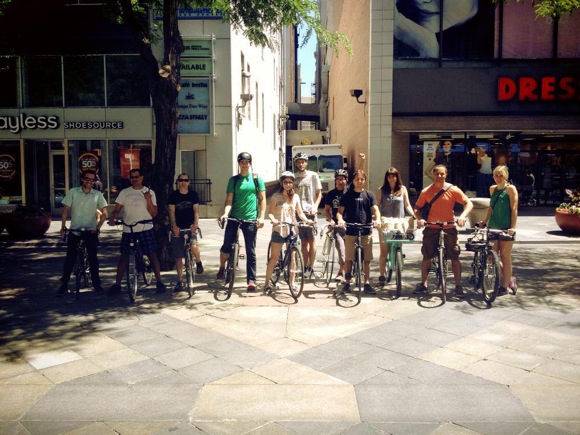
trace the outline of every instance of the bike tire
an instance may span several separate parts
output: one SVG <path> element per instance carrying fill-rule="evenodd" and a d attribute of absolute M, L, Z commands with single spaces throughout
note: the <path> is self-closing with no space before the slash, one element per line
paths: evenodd
<path fill-rule="evenodd" d="M 500 274 L 499 259 L 495 251 L 490 249 L 484 254 L 482 253 L 483 259 L 482 257 L 481 284 L 483 297 L 488 306 L 492 304 L 496 298 L 499 290 L 500 280 Z"/>
<path fill-rule="evenodd" d="M 356 293 L 357 298 L 359 301 L 361 300 L 364 282 L 363 269 L 364 269 L 363 262 L 363 249 L 360 247 L 356 247 L 355 250 L 354 275 L 355 279 Z"/>
<path fill-rule="evenodd" d="M 470 278 L 470 283 L 474 285 L 474 289 L 476 290 L 480 288 L 481 284 L 480 261 L 480 254 L 477 250 L 474 254 L 474 257 L 471 265 L 472 271 L 472 275 Z"/>
<path fill-rule="evenodd" d="M 304 268 L 304 264 L 301 252 L 297 247 L 293 246 L 290 250 L 287 260 L 286 267 L 286 271 L 287 281 L 291 295 L 296 301 L 300 297 L 303 291 L 305 277 Z"/>
<path fill-rule="evenodd" d="M 326 284 L 327 288 L 329 286 L 333 276 L 335 260 L 335 251 L 332 240 L 328 237 L 329 246 L 329 250 L 325 252 L 327 252 L 328 256 L 326 260 L 327 264 L 326 269 L 327 274 L 326 275 Z"/>
<path fill-rule="evenodd" d="M 77 256 L 75 267 L 75 299 L 78 300 L 80 296 L 80 291 L 84 277 L 84 266 L 83 262 L 84 258 L 82 253 L 78 253 Z"/>
<path fill-rule="evenodd" d="M 193 295 L 194 291 L 193 291 L 195 279 L 195 273 L 193 256 L 189 248 L 185 253 L 185 274 L 186 282 L 185 282 L 188 295 L 190 297 Z"/>
<path fill-rule="evenodd" d="M 441 297 L 442 303 L 445 303 L 447 298 L 447 290 L 446 285 L 447 271 L 445 254 L 444 250 L 439 250 L 438 255 L 438 267 L 437 272 L 438 286 L 441 292 Z"/>
<path fill-rule="evenodd" d="M 142 273 L 143 279 L 145 283 L 147 286 L 151 284 L 153 277 L 154 274 L 153 269 L 151 263 L 149 259 L 146 255 L 143 255 L 141 261 L 143 269 Z"/>
<path fill-rule="evenodd" d="M 320 288 L 325 287 L 329 287 L 332 278 L 334 266 L 335 256 L 335 252 L 332 239 L 327 236 L 324 243 L 322 251 L 322 259 L 318 261 L 322 262 L 322 269 L 314 273 L 314 282 L 315 286 Z"/>
<path fill-rule="evenodd" d="M 230 298 L 233 291 L 237 266 L 239 251 L 239 245 L 235 244 L 229 256 L 226 269 L 227 295 L 226 300 Z"/>
<path fill-rule="evenodd" d="M 128 258 L 128 262 L 126 271 L 127 285 L 127 289 L 129 297 L 130 302 L 133 303 L 135 302 L 138 288 L 138 276 L 137 265 L 136 261 L 137 259 L 135 254 L 130 254 Z"/>
<path fill-rule="evenodd" d="M 402 250 L 398 247 L 395 254 L 395 268 L 396 290 L 396 296 L 400 298 L 402 291 L 402 277 L 403 263 L 403 259 Z"/>

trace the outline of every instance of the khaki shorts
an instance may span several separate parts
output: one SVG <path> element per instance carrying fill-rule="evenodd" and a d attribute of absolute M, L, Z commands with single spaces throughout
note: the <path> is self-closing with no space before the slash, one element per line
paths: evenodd
<path fill-rule="evenodd" d="M 439 229 L 426 227 L 423 231 L 423 239 L 421 251 L 424 259 L 431 259 L 437 256 L 438 252 L 439 234 Z M 444 229 L 445 234 L 444 239 L 445 249 L 446 255 L 448 259 L 457 259 L 461 251 L 458 241 L 458 233 L 457 228 Z"/>
<path fill-rule="evenodd" d="M 345 235 L 344 239 L 345 243 L 345 257 L 346 261 L 354 261 L 355 252 L 356 236 Z M 373 259 L 372 246 L 373 242 L 372 235 L 361 236 L 361 245 L 364 251 L 364 261 L 370 261 Z"/>

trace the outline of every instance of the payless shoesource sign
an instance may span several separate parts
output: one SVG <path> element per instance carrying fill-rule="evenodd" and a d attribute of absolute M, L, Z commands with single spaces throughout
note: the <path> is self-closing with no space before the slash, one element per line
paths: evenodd
<path fill-rule="evenodd" d="M 59 116 L 53 115 L 27 115 L 25 112 L 18 115 L 4 115 L 0 114 L 0 131 L 6 131 L 15 134 L 19 134 L 26 130 L 58 130 L 62 126 L 66 130 L 100 130 L 121 129 L 125 128 L 123 121 L 68 121 L 62 122 Z"/>

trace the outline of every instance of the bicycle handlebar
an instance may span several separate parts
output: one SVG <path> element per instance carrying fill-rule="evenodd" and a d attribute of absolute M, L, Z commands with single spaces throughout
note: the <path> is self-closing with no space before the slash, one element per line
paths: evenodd
<path fill-rule="evenodd" d="M 229 220 L 234 221 L 240 223 L 257 223 L 257 220 L 249 220 L 241 219 L 233 217 L 227 217 L 227 219 L 218 219 L 218 225 L 219 225 L 221 229 L 223 229 L 225 224 L 225 220 Z"/>
<path fill-rule="evenodd" d="M 121 224 L 129 228 L 132 228 L 140 224 L 144 224 L 153 223 L 153 220 L 151 219 L 144 220 L 138 221 L 133 224 L 128 224 L 124 221 L 119 219 L 114 222 L 117 224 Z"/>
<path fill-rule="evenodd" d="M 180 227 L 179 231 L 180 233 L 189 234 L 187 233 L 191 234 L 194 233 L 194 231 L 193 231 L 189 228 L 181 229 Z M 199 226 L 196 230 L 195 233 L 199 235 L 200 238 L 203 238 L 202 233 L 200 228 Z M 170 232 L 171 234 L 171 231 Z"/>
<path fill-rule="evenodd" d="M 431 225 L 440 227 L 440 228 L 446 225 L 453 225 L 456 223 L 455 219 L 454 221 L 450 221 L 438 222 L 440 221 L 435 222 L 431 222 L 425 221 L 424 225 Z"/>

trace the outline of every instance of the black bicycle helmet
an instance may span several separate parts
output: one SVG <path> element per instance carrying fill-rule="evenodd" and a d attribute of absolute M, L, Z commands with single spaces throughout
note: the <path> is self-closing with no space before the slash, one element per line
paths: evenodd
<path fill-rule="evenodd" d="M 243 152 L 238 155 L 237 160 L 239 162 L 245 160 L 250 161 L 248 162 L 252 163 L 252 157 L 250 153 L 246 152 Z"/>
<path fill-rule="evenodd" d="M 348 182 L 348 174 L 347 170 L 343 169 L 336 169 L 334 177 L 335 179 L 340 176 L 344 177 Z"/>
<path fill-rule="evenodd" d="M 289 178 L 290 178 L 293 180 L 295 180 L 295 176 L 292 172 L 288 171 L 285 171 L 280 174 L 279 180 L 280 184 L 284 179 Z"/>
<path fill-rule="evenodd" d="M 295 162 L 300 159 L 304 159 L 304 160 L 308 161 L 308 155 L 306 153 L 302 152 L 298 152 L 295 156 L 294 158 L 294 162 Z"/>

